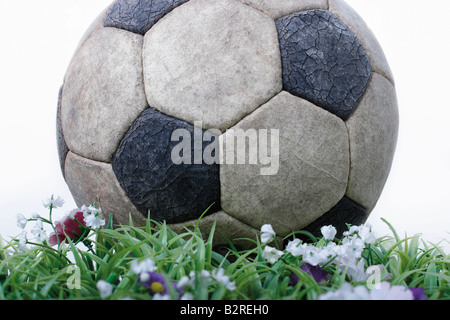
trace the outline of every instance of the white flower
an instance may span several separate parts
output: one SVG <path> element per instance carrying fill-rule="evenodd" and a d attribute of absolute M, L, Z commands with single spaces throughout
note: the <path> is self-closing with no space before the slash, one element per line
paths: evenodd
<path fill-rule="evenodd" d="M 299 244 L 302 242 L 298 239 L 294 239 L 293 241 L 290 241 L 286 247 L 286 251 L 289 253 L 290 253 L 295 257 L 297 257 L 301 255 L 304 255 L 308 246 L 307 244 Z"/>
<path fill-rule="evenodd" d="M 272 264 L 276 263 L 279 259 L 284 253 L 272 247 L 268 246 L 266 246 L 263 251 L 262 253 L 262 257 Z"/>
<path fill-rule="evenodd" d="M 374 244 L 377 238 L 377 237 L 374 231 L 373 233 L 372 227 L 370 224 L 355 226 L 351 226 L 349 230 L 343 233 L 343 235 L 348 237 L 351 236 L 358 236 L 361 240 L 363 242 L 366 244 Z"/>
<path fill-rule="evenodd" d="M 327 226 L 323 226 L 321 229 L 321 232 L 325 239 L 328 240 L 333 240 L 335 237 L 337 233 L 337 232 L 336 228 L 331 225 Z"/>
<path fill-rule="evenodd" d="M 354 237 L 347 237 L 342 240 L 342 244 L 345 254 L 346 255 L 348 255 L 352 256 L 356 258 L 360 258 L 362 253 L 365 248 L 365 244 L 363 240 L 356 236 L 352 236 Z"/>
<path fill-rule="evenodd" d="M 87 208 L 84 204 L 80 209 L 80 211 L 81 211 L 85 214 L 89 214 L 90 212 L 88 210 L 88 206 Z"/>
<path fill-rule="evenodd" d="M 347 237 L 354 234 L 354 233 L 359 232 L 357 231 L 361 228 L 358 226 L 357 226 L 354 225 L 350 226 L 349 230 L 344 232 L 343 235 Z"/>
<path fill-rule="evenodd" d="M 353 282 L 357 283 L 358 282 L 366 281 L 370 275 L 366 272 L 365 267 L 365 260 L 361 259 L 357 263 L 357 259 L 353 257 L 345 257 L 345 256 L 340 258 L 339 262 L 339 266 L 341 271 L 342 272 L 346 270 L 346 274 L 351 278 Z"/>
<path fill-rule="evenodd" d="M 301 242 L 298 238 L 294 240 L 289 242 L 286 248 L 286 251 L 292 254 L 294 257 L 303 256 L 303 261 L 313 266 L 322 265 L 329 262 L 331 260 L 337 255 L 335 253 L 337 245 L 333 242 L 331 242 L 325 246 L 320 248 L 315 246 L 316 245 L 301 244 Z"/>
<path fill-rule="evenodd" d="M 41 216 L 37 213 L 33 213 L 32 216 L 33 219 L 41 219 Z"/>
<path fill-rule="evenodd" d="M 96 208 L 92 205 L 88 207 L 84 205 L 79 209 L 83 212 L 83 216 L 87 227 L 90 227 L 94 229 L 98 229 L 106 224 L 106 221 L 103 219 L 101 219 L 101 215 L 102 211 L 101 208 Z M 75 210 L 68 215 L 73 215 Z"/>
<path fill-rule="evenodd" d="M 207 279 L 209 279 L 211 276 L 210 272 L 206 270 L 203 270 L 198 274 L 200 278 Z M 192 270 L 190 274 L 191 276 L 192 274 Z M 195 272 L 193 273 L 194 275 L 195 277 Z"/>
<path fill-rule="evenodd" d="M 85 220 L 84 218 L 87 227 L 90 227 L 94 229 L 98 229 L 106 224 L 105 220 L 101 219 L 100 217 L 93 214 L 89 214 L 86 216 L 84 216 Z"/>
<path fill-rule="evenodd" d="M 332 247 L 332 251 L 335 256 L 340 257 L 346 256 L 349 250 L 348 249 L 345 245 L 334 245 L 336 246 Z M 330 247 L 331 249 L 331 246 Z"/>
<path fill-rule="evenodd" d="M 332 256 L 327 248 L 318 248 L 312 245 L 308 246 L 307 245 L 305 252 L 303 256 L 303 261 L 313 266 L 323 265 L 331 260 Z"/>
<path fill-rule="evenodd" d="M 27 233 L 24 231 L 19 237 L 19 246 L 18 251 L 21 252 L 25 251 L 28 248 L 26 247 L 27 241 Z"/>
<path fill-rule="evenodd" d="M 226 289 L 230 290 L 231 291 L 237 290 L 236 289 L 236 285 L 234 281 L 233 282 L 229 282 L 225 285 Z"/>
<path fill-rule="evenodd" d="M 25 218 L 22 214 L 17 214 L 16 216 L 17 222 L 17 226 L 22 229 L 24 229 L 26 227 L 28 220 L 29 219 Z"/>
<path fill-rule="evenodd" d="M 43 228 L 43 224 L 41 220 L 38 220 L 35 225 L 31 231 L 31 232 L 34 236 L 36 240 L 36 241 L 41 242 L 45 241 L 47 238 L 47 236 L 45 231 Z"/>
<path fill-rule="evenodd" d="M 114 286 L 109 283 L 103 280 L 101 280 L 97 282 L 97 285 L 96 285 L 99 292 L 100 296 L 102 299 L 106 298 L 112 294 L 113 292 Z"/>
<path fill-rule="evenodd" d="M 150 273 L 148 272 L 143 272 L 145 273 L 141 273 L 139 277 L 139 278 L 142 283 L 148 282 L 146 281 L 150 280 Z"/>
<path fill-rule="evenodd" d="M 81 208 L 81 210 L 84 214 L 84 216 L 91 214 L 98 215 L 102 213 L 102 212 L 101 208 L 96 208 L 92 205 L 91 205 L 88 207 L 87 208 L 84 204 Z"/>
<path fill-rule="evenodd" d="M 133 260 L 131 264 L 131 269 L 135 274 L 140 275 L 144 273 L 153 272 L 157 270 L 157 268 L 153 260 L 149 258 L 148 258 L 140 262 L 136 261 L 138 260 Z"/>
<path fill-rule="evenodd" d="M 206 285 L 211 281 L 211 276 L 210 272 L 206 270 L 202 270 L 201 272 L 197 273 L 195 271 L 191 271 L 189 275 L 190 279 L 190 285 L 193 287 L 195 287 L 197 277 L 198 277 L 198 281 L 201 286 Z"/>
<path fill-rule="evenodd" d="M 88 210 L 93 214 L 98 214 L 102 213 L 102 212 L 101 208 L 95 208 L 95 207 L 91 205 L 91 206 L 88 207 Z"/>
<path fill-rule="evenodd" d="M 358 234 L 361 238 L 366 244 L 375 244 L 376 240 L 377 240 L 377 236 L 375 232 L 373 232 L 371 225 L 365 225 L 361 227 L 358 233 Z"/>
<path fill-rule="evenodd" d="M 190 281 L 189 277 L 185 276 L 184 276 L 182 277 L 181 277 L 179 281 L 177 283 L 177 288 L 181 288 L 184 287 L 190 283 Z"/>
<path fill-rule="evenodd" d="M 261 241 L 264 245 L 265 244 L 269 242 L 274 238 L 276 234 L 271 225 L 270 224 L 266 224 L 261 227 Z"/>
<path fill-rule="evenodd" d="M 222 267 L 221 269 L 216 269 L 212 271 L 212 277 L 217 281 L 220 283 L 222 283 L 228 290 L 232 291 L 236 289 L 236 287 L 235 282 L 230 282 L 229 276 L 225 275 L 225 271 Z"/>
<path fill-rule="evenodd" d="M 53 199 L 53 195 L 51 198 L 48 198 L 44 201 L 43 202 L 44 207 L 47 208 L 51 207 L 54 208 L 62 207 L 64 204 L 64 200 L 58 196 L 57 199 Z"/>

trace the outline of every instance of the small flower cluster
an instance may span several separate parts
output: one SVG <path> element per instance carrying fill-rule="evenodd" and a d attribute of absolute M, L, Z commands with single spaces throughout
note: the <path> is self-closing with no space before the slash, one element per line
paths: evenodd
<path fill-rule="evenodd" d="M 42 217 L 35 212 L 30 219 L 21 214 L 16 215 L 18 227 L 24 230 L 19 238 L 19 250 L 24 251 L 29 242 L 25 228 L 29 222 L 36 222 L 30 232 L 34 235 L 34 240 L 41 243 L 47 241 L 51 246 L 55 246 L 65 242 L 68 243 L 69 239 L 76 243 L 82 241 L 89 233 L 90 229 L 98 229 L 105 225 L 106 221 L 102 219 L 102 212 L 100 208 L 95 208 L 93 204 L 88 207 L 82 205 L 81 209 L 75 209 L 69 212 L 61 219 L 54 223 L 52 219 L 52 214 L 53 210 L 62 207 L 65 201 L 58 196 L 55 200 L 53 196 L 43 201 L 43 206 L 49 210 L 49 218 L 47 219 Z M 48 237 L 44 227 L 44 223 L 50 225 L 53 231 Z"/>
<path fill-rule="evenodd" d="M 289 242 L 287 246 L 286 251 L 290 253 L 295 257 L 301 256 L 304 262 L 313 266 L 322 266 L 330 262 L 338 265 L 341 271 L 346 270 L 347 275 L 355 282 L 365 281 L 369 275 L 366 272 L 365 267 L 366 261 L 362 258 L 362 254 L 367 245 L 374 244 L 376 240 L 376 235 L 372 230 L 371 226 L 362 225 L 360 226 L 351 226 L 348 231 L 344 232 L 344 237 L 339 245 L 333 241 L 338 231 L 332 226 L 325 226 L 321 228 L 321 232 L 326 242 L 323 246 L 319 246 L 310 244 L 303 243 L 298 239 Z"/>
<path fill-rule="evenodd" d="M 291 240 L 287 245 L 285 251 L 281 251 L 266 244 L 274 240 L 276 235 L 271 225 L 264 225 L 261 229 L 261 242 L 266 245 L 261 256 L 271 264 L 275 263 L 280 259 L 288 255 L 295 257 L 300 257 L 303 264 L 299 267 L 318 283 L 329 280 L 333 277 L 321 267 L 335 265 L 340 272 L 345 272 L 346 276 L 354 283 L 368 281 L 371 268 L 378 267 L 381 271 L 384 266 L 372 266 L 366 270 L 367 262 L 362 255 L 367 246 L 375 244 L 377 238 L 370 225 L 350 226 L 348 231 L 343 233 L 343 239 L 338 242 L 334 242 L 337 232 L 336 228 L 332 226 L 322 226 L 321 231 L 323 238 L 316 244 L 303 243 L 300 239 Z M 388 298 L 394 295 L 401 299 L 414 300 L 424 299 L 423 290 L 415 288 L 410 289 L 400 286 L 391 287 L 388 282 L 382 282 L 370 291 L 364 286 L 353 287 L 350 283 L 345 283 L 341 288 L 334 292 L 330 292 L 320 297 L 320 299 L 340 299 L 344 298 L 374 299 Z M 292 272 L 290 276 L 290 285 L 296 285 L 299 281 L 298 276 Z"/>
<path fill-rule="evenodd" d="M 355 282 L 364 281 L 368 276 L 364 268 L 365 262 L 361 257 L 363 251 L 368 244 L 374 244 L 376 240 L 376 236 L 370 226 L 360 225 L 362 226 L 351 226 L 347 232 L 344 232 L 344 237 L 340 245 L 333 241 L 338 231 L 332 226 L 325 226 L 321 228 L 321 232 L 325 241 L 322 245 L 303 243 L 299 238 L 289 242 L 285 251 L 295 257 L 302 256 L 302 261 L 306 264 L 312 266 L 322 266 L 331 262 L 338 264 L 342 270 L 347 270 L 347 275 L 351 276 Z M 265 246 L 262 256 L 272 264 L 274 263 L 285 254 L 284 252 L 268 246 Z M 261 238 L 263 243 L 266 243 L 275 237 L 275 233 L 270 225 L 264 225 L 261 229 Z"/>
<path fill-rule="evenodd" d="M 236 289 L 235 282 L 231 282 L 229 276 L 226 275 L 224 269 L 215 269 L 210 272 L 206 270 L 199 272 L 191 271 L 189 276 L 182 276 L 178 282 L 170 282 L 164 274 L 158 272 L 155 262 L 152 259 L 148 258 L 141 261 L 133 260 L 130 265 L 130 271 L 138 276 L 137 281 L 138 287 L 142 287 L 147 289 L 153 300 L 170 300 L 174 298 L 181 300 L 193 300 L 196 286 L 208 287 L 212 285 L 222 285 L 228 290 L 232 291 Z M 104 280 L 100 280 L 97 284 L 97 288 L 102 299 L 112 296 L 114 290 L 114 286 Z"/>
<path fill-rule="evenodd" d="M 201 272 L 190 271 L 189 276 L 184 276 L 179 280 L 179 285 L 187 286 L 195 290 L 196 285 L 207 286 L 218 284 L 223 285 L 227 290 L 234 291 L 236 288 L 235 282 L 230 281 L 229 276 L 225 274 L 225 270 L 222 268 L 218 269 L 215 269 L 210 272 L 206 270 L 202 270 Z"/>

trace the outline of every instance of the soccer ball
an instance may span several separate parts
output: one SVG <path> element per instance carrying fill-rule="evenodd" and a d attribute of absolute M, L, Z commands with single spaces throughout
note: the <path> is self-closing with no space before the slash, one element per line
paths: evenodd
<path fill-rule="evenodd" d="M 176 231 L 199 222 L 205 233 L 216 222 L 216 235 L 230 239 L 253 238 L 264 224 L 270 224 L 281 238 L 299 229 L 315 233 L 324 225 L 333 225 L 341 232 L 346 230 L 346 224 L 364 224 L 380 197 L 392 164 L 398 133 L 398 110 L 393 76 L 380 46 L 364 21 L 342 0 L 117 0 L 97 18 L 83 37 L 68 68 L 59 97 L 57 123 L 58 148 L 63 175 L 76 202 L 80 206 L 100 199 L 104 214 L 114 213 L 115 224 L 128 224 L 130 215 L 135 225 L 143 225 L 148 217 L 168 224 Z"/>

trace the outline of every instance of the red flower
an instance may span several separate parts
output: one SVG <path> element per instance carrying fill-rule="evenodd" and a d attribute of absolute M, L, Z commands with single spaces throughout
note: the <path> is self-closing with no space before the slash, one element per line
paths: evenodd
<path fill-rule="evenodd" d="M 49 241 L 50 245 L 54 246 L 58 244 L 58 240 L 59 238 L 59 243 L 66 242 L 68 243 L 68 238 L 74 241 L 77 241 L 84 234 L 85 230 L 86 224 L 84 220 L 83 212 L 75 210 L 69 215 L 65 217 L 56 223 L 55 226 L 56 233 L 50 234 Z"/>

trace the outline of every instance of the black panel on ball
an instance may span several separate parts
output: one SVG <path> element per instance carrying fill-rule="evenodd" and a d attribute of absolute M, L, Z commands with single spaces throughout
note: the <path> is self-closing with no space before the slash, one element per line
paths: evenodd
<path fill-rule="evenodd" d="M 201 159 L 200 164 L 195 164 L 194 145 L 194 126 L 183 121 L 170 117 L 152 109 L 147 109 L 137 120 L 126 135 L 113 158 L 112 166 L 118 180 L 127 195 L 136 207 L 147 217 L 149 211 L 152 219 L 169 223 L 179 223 L 199 218 L 210 205 L 215 204 L 208 212 L 208 214 L 220 211 L 220 198 L 219 165 L 215 163 L 207 164 Z M 175 164 L 172 158 L 172 152 L 184 139 L 173 141 L 172 135 L 177 128 L 183 130 L 189 137 L 188 143 L 192 148 L 184 155 L 191 159 L 190 163 Z M 210 141 L 204 142 L 200 141 L 203 152 L 207 146 L 212 146 Z M 197 128 L 195 132 L 200 132 L 202 138 L 205 131 Z"/>
<path fill-rule="evenodd" d="M 332 225 L 337 229 L 337 233 L 336 237 L 341 237 L 344 232 L 348 230 L 347 224 L 359 226 L 359 225 L 364 224 L 367 218 L 367 210 L 356 202 L 345 196 L 345 197 L 329 211 L 302 230 L 312 233 L 316 237 L 322 237 L 320 229 L 324 226 Z M 301 235 L 300 239 L 305 240 L 310 240 L 306 237 Z"/>
<path fill-rule="evenodd" d="M 104 27 L 114 27 L 143 35 L 155 24 L 168 13 L 180 5 L 188 1 L 189 0 L 117 0 L 111 8 L 104 22 Z"/>
<path fill-rule="evenodd" d="M 284 90 L 307 100 L 325 109 L 346 121 L 359 104 L 366 91 L 372 72 L 372 68 L 368 57 L 361 43 L 348 27 L 336 16 L 331 12 L 323 10 L 310 10 L 289 15 L 281 18 L 276 21 L 279 36 L 282 60 Z"/>

